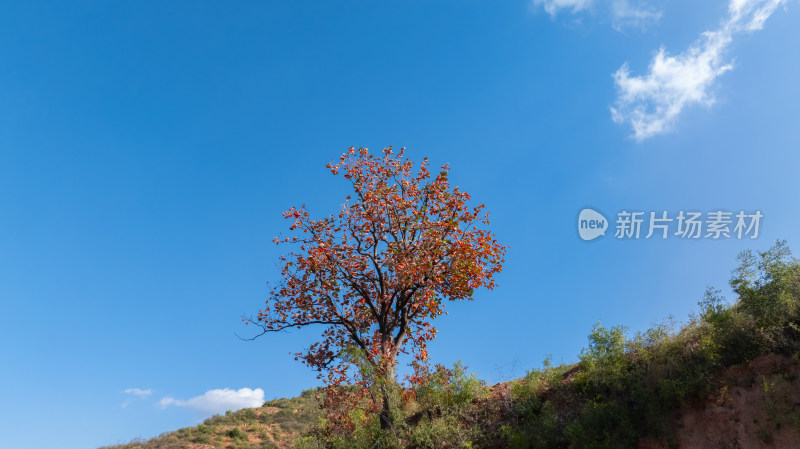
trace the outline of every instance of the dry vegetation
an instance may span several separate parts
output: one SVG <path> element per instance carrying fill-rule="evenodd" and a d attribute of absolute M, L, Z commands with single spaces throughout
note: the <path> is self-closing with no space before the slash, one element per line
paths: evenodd
<path fill-rule="evenodd" d="M 283 449 L 293 447 L 294 441 L 307 432 L 318 420 L 321 415 L 315 396 L 316 390 L 306 390 L 299 397 L 288 399 L 278 399 L 266 402 L 261 408 L 245 409 L 211 417 L 198 426 L 185 428 L 172 432 L 168 432 L 149 440 L 135 440 L 127 444 L 115 446 L 107 446 L 99 449 L 206 449 L 219 448 L 242 449 Z"/>

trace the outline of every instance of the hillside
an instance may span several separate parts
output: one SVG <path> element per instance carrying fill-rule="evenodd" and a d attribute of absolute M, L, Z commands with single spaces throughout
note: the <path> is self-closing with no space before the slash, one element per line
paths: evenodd
<path fill-rule="evenodd" d="M 668 423 L 674 434 L 673 439 L 642 438 L 637 444 L 638 449 L 669 449 L 675 447 L 685 449 L 726 448 L 779 448 L 800 447 L 800 362 L 794 358 L 772 354 L 759 356 L 749 363 L 732 367 L 719 374 L 715 382 L 722 386 L 702 398 L 693 399 L 685 408 L 676 411 Z M 307 431 L 320 415 L 313 397 L 313 391 L 309 390 L 297 398 L 269 401 L 259 408 L 247 409 L 208 419 L 204 424 L 167 433 L 148 441 L 138 441 L 118 446 L 107 446 L 102 449 L 172 449 L 251 448 L 255 449 L 292 448 L 303 433 Z M 508 413 L 512 398 L 511 389 L 522 381 L 495 385 L 491 390 L 491 395 L 480 407 L 493 411 L 508 420 L 513 417 Z M 501 439 L 495 443 L 500 447 L 508 447 Z"/>
<path fill-rule="evenodd" d="M 459 363 L 451 369 L 438 366 L 424 383 L 398 396 L 393 432 L 382 431 L 375 417 L 355 409 L 350 415 L 352 427 L 344 430 L 326 424 L 310 390 L 297 398 L 271 401 L 260 407 L 211 418 L 202 425 L 166 434 L 152 440 L 113 447 L 119 449 L 192 448 L 495 448 L 579 449 L 622 448 L 656 449 L 745 448 L 800 448 L 800 264 L 782 243 L 760 254 L 744 252 L 730 282 L 737 298 L 730 304 L 711 288 L 700 303 L 700 313 L 681 327 L 668 321 L 630 336 L 623 327 L 595 326 L 577 364 L 553 366 L 546 360 L 542 369 L 530 370 L 524 378 L 490 387 L 467 372 Z"/>
<path fill-rule="evenodd" d="M 773 354 L 760 356 L 747 364 L 734 366 L 720 373 L 715 380 L 715 385 L 719 387 L 703 398 L 694 400 L 684 409 L 677 412 L 670 424 L 678 447 L 687 449 L 716 448 L 800 448 L 800 369 L 800 362 L 795 358 Z M 669 444 L 651 439 L 643 439 L 638 446 L 642 449 L 668 449 Z"/>
<path fill-rule="evenodd" d="M 191 449 L 236 448 L 282 449 L 294 447 L 294 442 L 319 420 L 321 414 L 315 398 L 316 390 L 306 390 L 299 397 L 288 399 L 276 399 L 265 403 L 262 407 L 246 409 L 215 416 L 205 420 L 203 424 L 193 427 L 189 427 L 166 433 L 149 440 L 136 440 L 124 445 L 106 446 L 100 449 L 163 449 L 182 448 Z"/>

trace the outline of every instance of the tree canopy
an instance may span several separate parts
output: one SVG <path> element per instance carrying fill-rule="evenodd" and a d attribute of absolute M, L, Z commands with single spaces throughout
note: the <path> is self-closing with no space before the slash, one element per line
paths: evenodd
<path fill-rule="evenodd" d="M 364 148 L 350 148 L 338 161 L 327 165 L 330 172 L 349 181 L 353 189 L 339 213 L 322 219 L 312 219 L 305 207 L 291 208 L 283 214 L 290 222 L 294 237 L 276 238 L 275 243 L 293 245 L 294 251 L 281 257 L 281 282 L 273 289 L 265 307 L 253 321 L 266 333 L 315 325 L 322 326 L 321 339 L 295 357 L 316 370 L 331 388 L 344 384 L 364 386 L 376 379 L 395 383 L 397 359 L 401 353 L 410 354 L 417 373 L 428 365 L 427 343 L 437 335 L 431 321 L 444 313 L 445 301 L 473 299 L 473 292 L 480 287 L 495 288 L 495 275 L 501 271 L 506 249 L 486 227 L 490 223 L 483 204 L 469 205 L 470 195 L 449 183 L 447 164 L 434 176 L 425 158 L 414 173 L 414 164 L 404 157 L 404 148 L 397 153 L 389 146 L 377 155 Z M 375 398 L 373 406 L 382 409 L 382 421 L 388 418 L 388 399 L 385 389 L 382 398 Z M 370 372 L 369 381 L 362 375 L 365 367 Z M 415 383 L 419 376 L 411 375 L 408 380 Z M 352 368 L 361 363 L 361 371 Z"/>

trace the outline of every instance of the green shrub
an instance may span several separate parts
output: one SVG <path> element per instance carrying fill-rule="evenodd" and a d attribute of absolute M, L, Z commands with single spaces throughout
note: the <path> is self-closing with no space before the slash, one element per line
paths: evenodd
<path fill-rule="evenodd" d="M 488 389 L 483 382 L 476 378 L 474 374 L 468 374 L 462 362 L 456 362 L 451 370 L 438 365 L 427 382 L 416 388 L 418 402 L 425 409 L 440 412 L 453 412 L 457 410 L 462 410 L 474 402 L 486 396 Z"/>
<path fill-rule="evenodd" d="M 580 417 L 567 425 L 564 431 L 566 438 L 575 449 L 601 449 L 624 448 L 634 448 L 639 439 L 639 435 L 630 419 L 629 411 L 619 404 L 615 403 L 606 403 L 590 402 L 583 410 Z"/>
<path fill-rule="evenodd" d="M 249 439 L 248 435 L 244 432 L 238 427 L 234 427 L 233 429 L 227 431 L 225 435 L 233 439 L 238 442 L 241 441 L 248 441 Z"/>
<path fill-rule="evenodd" d="M 501 433 L 511 447 L 564 447 L 568 444 L 575 448 L 634 448 L 639 438 L 648 435 L 662 437 L 674 442 L 668 423 L 669 414 L 688 399 L 712 391 L 711 375 L 722 368 L 748 361 L 762 353 L 800 354 L 800 262 L 792 258 L 784 242 L 778 242 L 773 248 L 757 254 L 745 251 L 739 256 L 740 266 L 734 271 L 730 284 L 739 297 L 733 304 L 727 303 L 717 290 L 709 289 L 700 303 L 700 315 L 676 332 L 674 322 L 657 325 L 628 339 L 622 327 L 605 328 L 598 324 L 589 336 L 589 345 L 581 354 L 577 372 L 568 383 L 561 383 L 562 371 L 546 367 L 543 371 L 529 372 L 525 379 L 512 385 L 511 424 L 503 425 Z M 558 398 L 558 410 L 550 407 L 547 398 Z"/>

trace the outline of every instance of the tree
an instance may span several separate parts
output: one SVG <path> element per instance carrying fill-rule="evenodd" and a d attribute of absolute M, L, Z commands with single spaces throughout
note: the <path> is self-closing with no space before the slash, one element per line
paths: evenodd
<path fill-rule="evenodd" d="M 319 377 L 327 382 L 327 407 L 341 406 L 346 390 L 367 401 L 370 408 L 380 413 L 381 429 L 391 428 L 391 387 L 396 384 L 396 365 L 400 353 L 411 354 L 414 368 L 427 367 L 427 344 L 437 333 L 431 321 L 444 313 L 445 300 L 472 300 L 474 289 L 495 287 L 494 275 L 501 271 L 505 249 L 484 226 L 490 224 L 483 205 L 467 206 L 471 196 L 448 183 L 448 166 L 443 166 L 439 174 L 432 178 L 425 158 L 416 173 L 412 173 L 413 163 L 405 158 L 403 148 L 396 155 L 390 146 L 379 155 L 372 154 L 365 148 L 350 148 L 337 163 L 326 164 L 333 174 L 342 176 L 352 184 L 354 196 L 348 196 L 339 214 L 317 220 L 311 219 L 305 207 L 288 209 L 283 216 L 292 221 L 290 230 L 300 234 L 291 238 L 275 239 L 276 244 L 295 244 L 300 250 L 282 256 L 282 282 L 272 290 L 265 307 L 253 322 L 262 328 L 262 334 L 315 325 L 323 326 L 320 340 L 295 357 L 319 372 Z M 411 382 L 419 381 L 419 376 L 408 376 Z M 378 394 L 370 393 L 373 386 L 378 386 Z"/>

